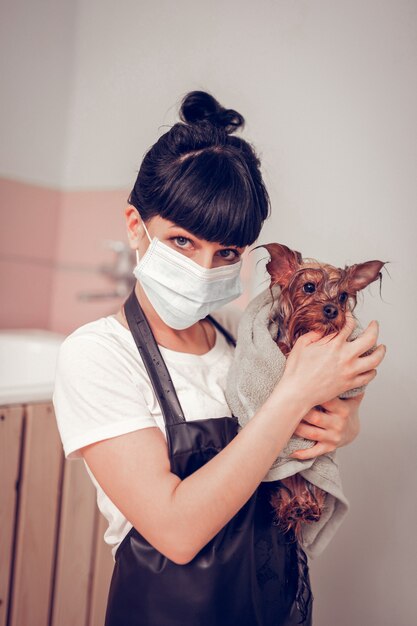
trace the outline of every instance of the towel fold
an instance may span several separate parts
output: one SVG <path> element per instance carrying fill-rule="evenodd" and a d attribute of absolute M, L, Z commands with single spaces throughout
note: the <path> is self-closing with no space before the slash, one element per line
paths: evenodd
<path fill-rule="evenodd" d="M 280 290 L 279 285 L 275 286 L 262 292 L 250 302 L 243 314 L 238 327 L 236 348 L 233 363 L 229 371 L 226 387 L 226 399 L 232 412 L 238 418 L 241 429 L 246 424 L 270 395 L 285 370 L 286 358 L 275 342 L 278 332 L 278 324 L 275 320 Z M 326 547 L 341 524 L 349 509 L 349 503 L 343 492 L 338 463 L 336 459 L 336 450 L 313 459 L 303 460 L 288 458 L 293 451 L 314 446 L 316 442 L 297 436 L 292 436 L 263 479 L 263 482 L 275 481 L 299 473 L 311 483 L 327 492 L 326 503 L 319 522 L 302 524 L 303 548 L 310 558 L 318 556 Z M 341 398 L 351 397 L 363 391 L 365 387 L 360 387 L 341 394 Z M 358 323 L 348 340 L 353 340 L 362 332 Z"/>

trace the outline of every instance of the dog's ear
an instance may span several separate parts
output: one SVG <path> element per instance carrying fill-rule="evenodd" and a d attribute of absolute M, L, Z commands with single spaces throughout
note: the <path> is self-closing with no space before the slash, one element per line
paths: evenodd
<path fill-rule="evenodd" d="M 382 278 L 381 270 L 385 263 L 378 260 L 373 260 L 360 264 L 356 264 L 349 267 L 345 267 L 348 275 L 349 287 L 350 288 L 357 292 L 361 290 L 379 278 Z"/>
<path fill-rule="evenodd" d="M 270 255 L 270 261 L 267 263 L 266 268 L 271 277 L 271 285 L 276 284 L 282 287 L 286 285 L 293 274 L 300 266 L 302 263 L 302 256 L 298 251 L 294 251 L 282 244 L 275 243 L 271 243 L 261 246 L 266 248 Z"/>

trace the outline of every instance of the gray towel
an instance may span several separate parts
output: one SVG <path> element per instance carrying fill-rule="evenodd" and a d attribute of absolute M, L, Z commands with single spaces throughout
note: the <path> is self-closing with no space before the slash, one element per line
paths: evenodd
<path fill-rule="evenodd" d="M 244 312 L 240 321 L 237 334 L 237 343 L 233 363 L 228 375 L 226 390 L 226 399 L 233 414 L 238 417 L 241 428 L 245 425 L 270 395 L 283 373 L 286 361 L 285 357 L 274 340 L 278 331 L 278 324 L 274 319 L 278 304 L 280 289 L 278 285 L 272 287 L 272 296 L 269 287 L 251 301 Z M 316 442 L 293 435 L 265 476 L 263 482 L 274 481 L 299 473 L 311 483 L 327 492 L 326 505 L 319 521 L 303 525 L 303 548 L 311 558 L 320 554 L 328 544 L 342 522 L 349 508 L 349 503 L 343 492 L 339 469 L 335 456 L 336 450 L 313 459 L 303 460 L 287 458 L 295 450 L 314 446 Z M 351 397 L 363 391 L 364 387 L 348 391 L 339 397 Z M 354 340 L 362 330 L 358 324 L 348 339 Z"/>

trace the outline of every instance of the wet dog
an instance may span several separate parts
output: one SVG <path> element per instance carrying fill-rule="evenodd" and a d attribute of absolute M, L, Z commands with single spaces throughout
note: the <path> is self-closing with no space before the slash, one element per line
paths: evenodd
<path fill-rule="evenodd" d="M 340 268 L 312 259 L 303 259 L 300 253 L 278 243 L 270 243 L 260 247 L 265 247 L 271 256 L 266 268 L 271 277 L 270 286 L 278 284 L 281 288 L 277 312 L 274 316 L 279 328 L 276 343 L 286 357 L 289 353 L 298 337 L 310 331 L 318 331 L 324 336 L 340 331 L 345 323 L 347 310 L 353 311 L 357 303 L 357 294 L 376 279 L 382 279 L 381 269 L 386 263 L 375 260 Z M 302 524 L 318 521 L 325 505 L 326 493 L 305 479 L 298 473 L 280 481 L 281 487 L 272 495 L 271 500 L 275 515 L 275 523 L 285 532 L 292 530 L 298 540 L 302 540 Z M 324 411 L 322 407 L 315 408 Z"/>

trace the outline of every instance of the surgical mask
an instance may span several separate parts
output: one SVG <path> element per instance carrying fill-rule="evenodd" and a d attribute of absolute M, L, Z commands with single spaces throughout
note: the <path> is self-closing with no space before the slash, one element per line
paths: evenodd
<path fill-rule="evenodd" d="M 150 244 L 141 261 L 136 249 L 137 264 L 132 272 L 140 282 L 146 295 L 157 313 L 164 322 L 173 329 L 181 330 L 189 327 L 201 319 L 205 318 L 210 312 L 219 308 L 237 298 L 242 294 L 242 288 L 240 274 L 242 263 L 241 259 L 237 262 L 229 265 L 213 268 L 204 268 L 174 249 L 161 242 L 157 237 L 151 239 L 144 223 L 145 228 Z"/>

